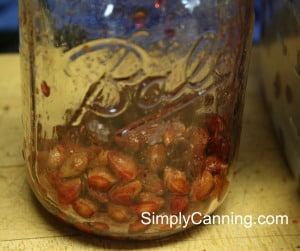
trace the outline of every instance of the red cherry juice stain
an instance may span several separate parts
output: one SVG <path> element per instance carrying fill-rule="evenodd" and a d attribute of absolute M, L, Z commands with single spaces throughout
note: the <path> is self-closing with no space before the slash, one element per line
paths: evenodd
<path fill-rule="evenodd" d="M 42 81 L 41 86 L 41 90 L 43 94 L 45 97 L 49 97 L 50 95 L 50 88 L 46 81 Z"/>

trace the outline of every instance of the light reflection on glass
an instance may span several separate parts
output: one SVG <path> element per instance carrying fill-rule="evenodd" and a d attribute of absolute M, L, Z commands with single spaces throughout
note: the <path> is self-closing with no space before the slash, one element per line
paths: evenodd
<path fill-rule="evenodd" d="M 194 8 L 201 4 L 201 0 L 181 0 L 182 3 L 189 11 L 191 13 L 193 12 Z"/>
<path fill-rule="evenodd" d="M 108 4 L 104 12 L 104 16 L 107 17 L 112 14 L 114 7 L 114 5 L 112 4 Z"/>

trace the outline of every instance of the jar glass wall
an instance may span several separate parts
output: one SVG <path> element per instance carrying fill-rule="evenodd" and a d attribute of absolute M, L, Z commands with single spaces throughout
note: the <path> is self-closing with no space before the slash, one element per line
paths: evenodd
<path fill-rule="evenodd" d="M 171 226 L 166 220 L 172 216 L 187 217 L 198 211 L 203 215 L 212 213 L 222 202 L 227 193 L 240 135 L 244 95 L 246 83 L 253 22 L 252 1 L 246 0 L 209 1 L 191 0 L 105 0 L 101 1 L 33 0 L 19 0 L 23 98 L 24 107 L 23 118 L 25 134 L 24 154 L 28 170 L 28 179 L 35 194 L 44 207 L 59 218 L 85 231 L 103 235 L 145 239 L 166 236 L 185 229 L 184 223 Z"/>

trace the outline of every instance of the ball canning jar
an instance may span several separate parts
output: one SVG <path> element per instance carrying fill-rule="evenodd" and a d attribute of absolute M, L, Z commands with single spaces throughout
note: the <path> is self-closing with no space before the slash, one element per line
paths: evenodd
<path fill-rule="evenodd" d="M 222 202 L 227 193 L 240 135 L 244 95 L 247 75 L 253 20 L 252 1 L 246 0 L 144 0 L 87 0 L 83 1 L 55 0 L 19 0 L 20 28 L 20 46 L 24 111 L 23 118 L 25 135 L 24 154 L 27 163 L 28 179 L 37 198 L 45 208 L 58 217 L 84 231 L 102 235 L 141 239 L 157 238 L 170 235 L 193 225 L 196 220 L 185 223 L 179 220 L 177 224 L 170 224 L 170 217 L 187 218 L 192 215 L 211 214 Z"/>

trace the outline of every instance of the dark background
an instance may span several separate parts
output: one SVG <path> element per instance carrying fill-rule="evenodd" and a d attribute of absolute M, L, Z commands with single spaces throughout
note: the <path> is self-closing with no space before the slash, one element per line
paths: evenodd
<path fill-rule="evenodd" d="M 18 0 L 0 0 L 0 53 L 7 52 L 17 52 L 18 50 Z"/>

